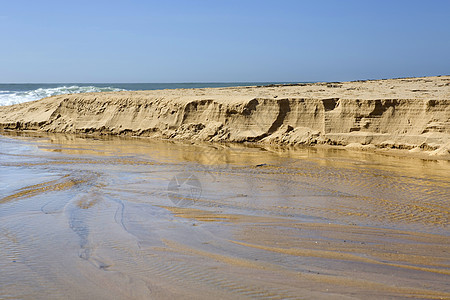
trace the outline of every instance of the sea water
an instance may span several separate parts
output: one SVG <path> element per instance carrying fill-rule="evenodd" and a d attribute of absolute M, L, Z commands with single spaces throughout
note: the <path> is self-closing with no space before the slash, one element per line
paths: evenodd
<path fill-rule="evenodd" d="M 44 84 L 40 83 L 24 84 L 0 84 L 0 106 L 10 105 L 37 100 L 47 97 L 63 94 L 98 92 L 106 92 L 123 91 L 167 89 L 188 88 L 209 88 L 220 87 L 247 86 L 278 84 L 282 82 L 228 82 L 226 83 L 58 83 L 48 83 Z"/>

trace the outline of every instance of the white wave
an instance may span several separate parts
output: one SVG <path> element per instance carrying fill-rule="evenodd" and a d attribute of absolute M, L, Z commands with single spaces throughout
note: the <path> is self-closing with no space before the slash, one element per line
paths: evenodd
<path fill-rule="evenodd" d="M 47 97 L 56 95 L 67 94 L 80 93 L 97 92 L 120 91 L 125 91 L 124 89 L 109 87 L 82 86 L 81 86 L 60 86 L 62 87 L 48 88 L 39 88 L 34 90 L 24 91 L 0 91 L 0 106 L 17 104 L 20 103 L 37 100 Z"/>

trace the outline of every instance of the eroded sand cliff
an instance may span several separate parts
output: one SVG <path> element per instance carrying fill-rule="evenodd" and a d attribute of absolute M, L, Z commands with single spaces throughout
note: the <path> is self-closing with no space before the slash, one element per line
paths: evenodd
<path fill-rule="evenodd" d="M 433 77 L 330 83 L 299 84 L 286 86 L 248 87 L 115 92 L 62 95 L 11 106 L 0 107 L 0 128 L 16 130 L 33 130 L 53 132 L 129 135 L 222 142 L 258 142 L 288 145 L 315 145 L 319 144 L 338 145 L 361 149 L 392 148 L 405 149 L 411 152 L 422 151 L 442 157 L 450 154 L 450 76 Z"/>

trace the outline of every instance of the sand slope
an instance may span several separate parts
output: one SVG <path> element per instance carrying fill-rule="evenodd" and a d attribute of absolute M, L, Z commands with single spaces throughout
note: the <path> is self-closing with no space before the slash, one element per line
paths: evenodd
<path fill-rule="evenodd" d="M 431 155 L 448 156 L 450 147 L 450 76 L 330 83 L 301 84 L 284 86 L 220 88 L 92 93 L 54 96 L 37 101 L 10 106 L 0 107 L 0 128 L 5 129 L 76 133 L 89 133 L 146 136 L 179 139 L 237 142 L 258 142 L 280 144 L 299 144 L 314 145 L 319 144 L 340 145 L 358 149 L 385 148 L 409 149 L 411 152 L 425 150 Z"/>

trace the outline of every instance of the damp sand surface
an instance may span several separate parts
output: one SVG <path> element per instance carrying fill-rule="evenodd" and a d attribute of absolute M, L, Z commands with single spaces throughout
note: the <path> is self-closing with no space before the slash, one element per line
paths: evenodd
<path fill-rule="evenodd" d="M 450 162 L 443 160 L 426 160 L 333 149 L 245 147 L 241 145 L 193 144 L 126 138 L 103 139 L 61 134 L 17 134 L 4 132 L 0 137 L 0 299 L 239 299 L 402 298 L 420 298 L 435 299 L 450 298 Z"/>

